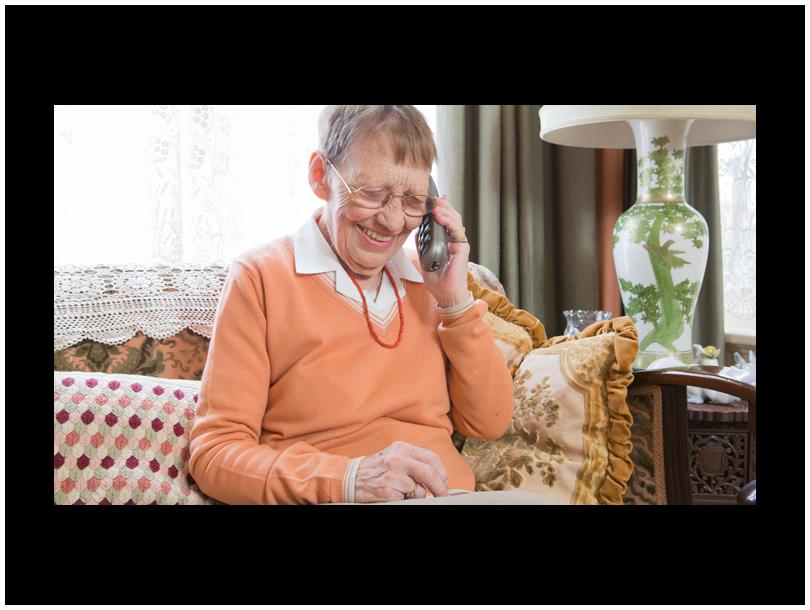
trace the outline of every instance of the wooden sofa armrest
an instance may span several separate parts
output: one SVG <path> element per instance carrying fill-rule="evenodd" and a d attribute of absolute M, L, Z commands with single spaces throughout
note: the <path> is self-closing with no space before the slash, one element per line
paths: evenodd
<path fill-rule="evenodd" d="M 718 375 L 722 367 L 710 366 L 703 365 L 698 367 L 690 368 L 675 368 L 655 370 L 643 370 L 633 371 L 635 379 L 633 385 L 691 386 L 714 390 L 736 396 L 748 403 L 748 429 L 752 434 L 756 434 L 756 387 L 750 384 Z"/>
<path fill-rule="evenodd" d="M 634 380 L 631 387 L 650 386 L 661 386 L 663 409 L 665 474 L 668 504 L 692 504 L 690 484 L 688 445 L 688 408 L 686 386 L 691 386 L 709 389 L 733 395 L 748 403 L 748 433 L 753 437 L 756 433 L 756 387 L 750 384 L 717 375 L 722 367 L 705 366 L 651 370 L 633 370 Z M 755 499 L 755 480 L 753 484 Z"/>

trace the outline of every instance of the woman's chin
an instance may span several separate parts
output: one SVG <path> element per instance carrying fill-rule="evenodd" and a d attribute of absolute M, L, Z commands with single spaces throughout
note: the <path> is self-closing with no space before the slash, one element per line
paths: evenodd
<path fill-rule="evenodd" d="M 380 258 L 378 263 L 364 258 L 359 258 L 362 262 L 349 265 L 350 270 L 356 275 L 367 277 L 367 278 L 375 276 L 387 262 L 387 259 Z"/>

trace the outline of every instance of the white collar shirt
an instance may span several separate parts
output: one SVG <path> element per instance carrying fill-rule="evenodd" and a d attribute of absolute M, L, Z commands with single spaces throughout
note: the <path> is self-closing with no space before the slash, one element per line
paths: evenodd
<path fill-rule="evenodd" d="M 294 249 L 295 269 L 298 274 L 314 274 L 333 273 L 335 291 L 362 306 L 362 300 L 357 289 L 318 227 L 316 220 L 323 212 L 325 206 L 320 206 L 312 215 L 295 233 L 293 239 Z M 386 265 L 394 280 L 401 299 L 405 299 L 406 291 L 404 280 L 417 283 L 424 283 L 420 273 L 410 261 L 404 247 L 400 249 Z M 396 307 L 396 296 L 387 275 L 383 280 L 379 295 L 375 303 L 374 298 L 375 291 L 366 291 L 366 300 L 369 310 L 381 317 L 386 318 L 392 307 Z"/>

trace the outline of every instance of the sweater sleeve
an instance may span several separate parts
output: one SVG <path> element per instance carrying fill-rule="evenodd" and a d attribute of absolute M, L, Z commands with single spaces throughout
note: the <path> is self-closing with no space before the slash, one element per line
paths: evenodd
<path fill-rule="evenodd" d="M 513 409 L 513 382 L 502 355 L 495 344 L 491 329 L 483 319 L 488 309 L 486 302 L 479 299 L 461 316 L 450 321 L 442 321 L 438 327 L 438 337 L 448 361 L 447 379 L 451 406 L 449 416 L 455 430 L 466 436 L 485 439 L 496 439 L 504 433 L 512 419 Z"/>
<path fill-rule="evenodd" d="M 349 458 L 322 452 L 303 442 L 298 442 L 279 451 L 259 442 L 263 418 L 266 413 L 271 372 L 267 335 L 267 313 L 261 282 L 246 264 L 235 262 L 231 267 L 220 297 L 190 441 L 189 470 L 200 489 L 209 496 L 229 504 L 286 504 L 344 502 L 349 496 Z"/>

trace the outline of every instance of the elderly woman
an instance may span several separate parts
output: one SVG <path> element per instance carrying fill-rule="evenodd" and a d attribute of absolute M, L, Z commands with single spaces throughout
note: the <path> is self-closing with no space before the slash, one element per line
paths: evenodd
<path fill-rule="evenodd" d="M 488 305 L 474 300 L 467 286 L 468 245 L 461 216 L 446 198 L 427 198 L 430 169 L 437 155 L 432 132 L 414 106 L 334 106 L 326 108 L 319 122 L 320 148 L 309 157 L 309 182 L 315 197 L 325 202 L 297 232 L 248 251 L 233 263 L 220 299 L 191 439 L 190 471 L 201 490 L 224 503 L 290 504 L 299 503 L 380 502 L 448 495 L 448 490 L 474 490 L 472 470 L 450 440 L 454 429 L 467 436 L 493 440 L 503 434 L 512 418 L 512 380 L 484 317 Z M 443 271 L 422 272 L 415 252 L 401 248 L 428 210 L 450 233 L 450 262 Z"/>

